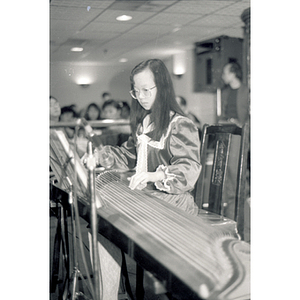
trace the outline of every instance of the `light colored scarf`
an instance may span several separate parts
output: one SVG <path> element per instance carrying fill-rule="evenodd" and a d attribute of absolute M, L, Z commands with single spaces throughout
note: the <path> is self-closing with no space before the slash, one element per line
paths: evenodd
<path fill-rule="evenodd" d="M 148 164 L 147 150 L 148 144 L 149 143 L 151 139 L 146 134 L 152 131 L 153 129 L 153 124 L 150 124 L 150 116 L 148 115 L 143 119 L 143 124 L 141 128 L 142 131 L 141 134 L 137 135 L 137 160 L 136 173 L 139 174 L 143 172 L 147 172 L 148 170 L 147 164 Z M 146 187 L 146 183 L 140 188 L 142 188 Z"/>
<path fill-rule="evenodd" d="M 160 141 L 153 141 L 149 136 L 145 135 L 153 130 L 153 123 L 150 124 L 150 115 L 148 115 L 143 119 L 143 124 L 140 129 L 143 131 L 139 134 L 137 134 L 137 161 L 136 172 L 137 174 L 148 171 L 148 156 L 147 149 L 148 151 L 148 146 L 159 149 L 163 149 L 165 145 L 165 141 L 169 134 L 172 127 L 171 124 L 177 120 L 178 118 L 182 118 L 184 117 L 179 115 L 174 117 L 170 123 L 167 131 L 166 134 L 162 135 Z M 172 111 L 170 115 L 171 118 L 174 114 Z M 144 188 L 147 185 L 145 184 Z"/>

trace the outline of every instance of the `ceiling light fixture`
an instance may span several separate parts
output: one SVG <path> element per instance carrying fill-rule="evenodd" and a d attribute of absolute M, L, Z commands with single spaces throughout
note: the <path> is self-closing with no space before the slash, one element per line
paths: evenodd
<path fill-rule="evenodd" d="M 82 52 L 83 50 L 83 48 L 81 47 L 75 47 L 71 48 L 71 51 L 74 52 Z"/>
<path fill-rule="evenodd" d="M 181 30 L 181 27 L 175 27 L 172 31 L 172 33 L 174 33 Z"/>
<path fill-rule="evenodd" d="M 78 85 L 82 87 L 89 87 L 91 85 L 92 81 L 88 75 L 82 75 L 81 77 L 77 78 L 76 83 Z"/>
<path fill-rule="evenodd" d="M 128 61 L 128 59 L 126 58 L 121 58 L 120 57 L 119 62 L 124 63 Z"/>
<path fill-rule="evenodd" d="M 128 15 L 120 15 L 122 16 L 118 16 L 116 19 L 116 20 L 121 21 L 128 21 L 132 19 L 132 17 Z"/>

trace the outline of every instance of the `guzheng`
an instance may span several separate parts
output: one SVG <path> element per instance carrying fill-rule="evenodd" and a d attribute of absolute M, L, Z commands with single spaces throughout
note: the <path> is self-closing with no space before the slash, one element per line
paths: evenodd
<path fill-rule="evenodd" d="M 150 191 L 133 191 L 129 189 L 125 174 L 115 171 L 101 173 L 96 179 L 96 190 L 101 202 L 106 204 L 98 208 L 97 212 L 99 219 L 99 232 L 118 246 L 144 268 L 149 271 L 166 285 L 166 289 L 183 299 L 208 299 L 212 300 L 225 299 L 250 299 L 250 244 L 240 241 L 236 232 L 236 226 L 235 222 L 201 210 L 198 216 L 192 216 L 169 204 L 152 196 Z M 89 202 L 83 194 L 79 199 L 83 218 L 88 219 Z M 53 144 L 58 135 L 54 132 Z"/>

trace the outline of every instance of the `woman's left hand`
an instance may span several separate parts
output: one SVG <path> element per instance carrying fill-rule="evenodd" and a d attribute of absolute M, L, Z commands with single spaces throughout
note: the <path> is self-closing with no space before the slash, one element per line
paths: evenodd
<path fill-rule="evenodd" d="M 161 180 L 163 180 L 165 176 L 164 173 L 165 172 L 159 171 L 155 172 L 144 172 L 137 174 L 137 173 L 128 179 L 130 180 L 129 186 L 132 190 L 137 189 L 141 190 L 142 189 L 146 186 L 148 182 L 155 182 Z"/>

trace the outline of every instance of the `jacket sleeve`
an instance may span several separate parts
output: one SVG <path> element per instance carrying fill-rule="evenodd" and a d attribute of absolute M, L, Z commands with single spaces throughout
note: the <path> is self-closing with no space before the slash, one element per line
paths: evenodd
<path fill-rule="evenodd" d="M 114 159 L 114 163 L 113 168 L 120 169 L 132 169 L 136 166 L 137 156 L 136 151 L 136 147 L 133 139 L 130 135 L 129 139 L 120 146 L 104 146 L 104 149 L 108 151 L 109 153 L 113 155 Z"/>
<path fill-rule="evenodd" d="M 199 176 L 201 170 L 200 159 L 200 141 L 197 127 L 193 123 L 192 121 L 185 117 L 179 119 L 173 124 L 168 143 L 169 150 L 171 154 L 170 165 L 167 166 L 161 165 L 156 170 L 162 170 L 165 174 L 165 179 L 157 182 L 155 184 L 158 189 L 172 194 L 179 194 L 193 190 L 195 184 Z"/>

